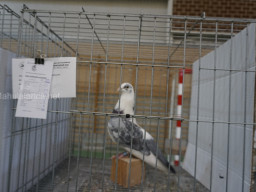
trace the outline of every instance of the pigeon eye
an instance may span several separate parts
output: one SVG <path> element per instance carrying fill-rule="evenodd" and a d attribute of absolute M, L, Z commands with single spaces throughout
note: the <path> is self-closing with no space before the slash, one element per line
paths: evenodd
<path fill-rule="evenodd" d="M 124 88 L 127 89 L 130 87 L 127 85 L 125 85 Z"/>

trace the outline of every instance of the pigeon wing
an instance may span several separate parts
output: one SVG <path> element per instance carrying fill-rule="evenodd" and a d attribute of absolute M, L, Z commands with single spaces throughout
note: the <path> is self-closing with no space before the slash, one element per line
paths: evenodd
<path fill-rule="evenodd" d="M 141 152 L 145 154 L 145 155 L 149 155 L 149 152 L 145 144 L 143 132 L 139 126 L 128 119 L 120 117 L 115 117 L 110 119 L 108 127 L 110 127 L 110 133 L 114 138 L 116 143 L 117 142 L 119 141 L 119 144 L 125 147 L 128 147 Z"/>
<path fill-rule="evenodd" d="M 171 172 L 176 173 L 175 169 L 171 166 L 161 151 L 157 146 L 156 141 L 155 143 L 154 139 L 148 139 L 150 140 L 146 140 L 145 144 L 146 144 L 147 149 L 154 154 L 161 163 L 170 169 Z"/>

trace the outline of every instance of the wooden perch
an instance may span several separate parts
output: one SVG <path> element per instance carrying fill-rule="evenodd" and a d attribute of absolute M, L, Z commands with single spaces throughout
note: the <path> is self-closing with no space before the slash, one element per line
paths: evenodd
<path fill-rule="evenodd" d="M 117 180 L 115 177 L 116 169 L 116 158 L 113 158 L 112 161 L 111 176 L 111 180 L 114 182 L 116 182 L 120 185 L 126 188 L 131 187 L 136 185 L 141 184 L 142 178 L 142 170 L 143 170 L 143 181 L 145 177 L 145 168 L 144 166 L 144 170 L 142 169 L 143 163 L 140 159 L 134 158 L 132 156 L 131 161 L 129 157 L 124 157 L 119 159 L 118 160 L 118 165 L 117 176 Z M 129 181 L 129 169 L 131 169 L 130 172 L 130 184 Z M 131 167 L 130 165 L 131 162 Z"/>

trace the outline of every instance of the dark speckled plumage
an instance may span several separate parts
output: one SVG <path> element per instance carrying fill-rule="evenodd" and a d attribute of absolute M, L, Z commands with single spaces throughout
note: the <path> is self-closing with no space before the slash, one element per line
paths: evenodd
<path fill-rule="evenodd" d="M 144 136 L 142 131 L 141 128 L 130 120 L 129 120 L 124 117 L 113 117 L 109 120 L 108 125 L 110 135 L 111 133 L 112 138 L 114 138 L 116 143 L 118 143 L 118 140 L 121 146 L 130 148 L 130 147 L 135 150 L 139 151 L 145 155 L 146 156 L 150 155 L 150 153 L 152 153 L 156 156 L 157 156 L 159 161 L 160 161 L 167 167 L 169 167 L 169 163 L 168 162 L 162 153 L 158 148 L 156 142 L 152 139 L 144 139 L 145 136 Z M 174 173 L 176 172 L 175 171 L 171 165 L 170 170 Z"/>

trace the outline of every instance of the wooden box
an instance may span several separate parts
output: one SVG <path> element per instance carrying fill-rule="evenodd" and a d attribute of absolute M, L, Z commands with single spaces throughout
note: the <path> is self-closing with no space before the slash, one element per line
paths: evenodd
<path fill-rule="evenodd" d="M 142 161 L 139 159 L 135 158 L 131 158 L 131 162 L 129 157 L 124 157 L 119 159 L 118 160 L 117 180 L 117 183 L 122 186 L 127 188 L 128 186 L 131 187 L 136 185 L 141 184 L 142 178 Z M 115 182 L 116 164 L 116 158 L 113 158 L 112 161 L 111 175 L 111 179 L 114 183 Z M 130 180 L 130 184 L 129 181 L 129 174 L 130 162 L 131 163 Z M 144 180 L 145 174 L 145 166 L 144 164 L 143 176 L 143 180 Z"/>

